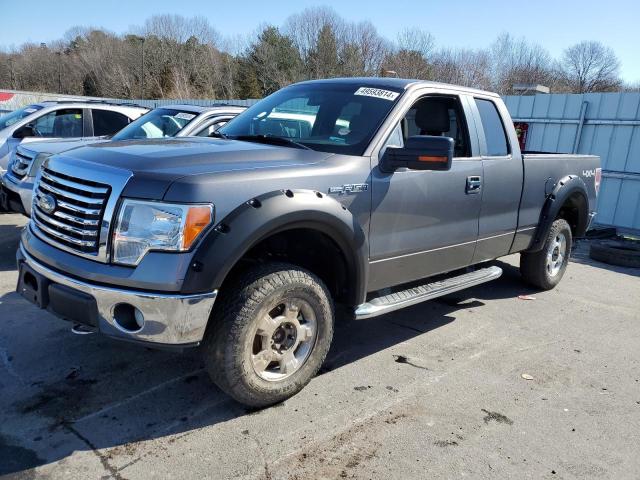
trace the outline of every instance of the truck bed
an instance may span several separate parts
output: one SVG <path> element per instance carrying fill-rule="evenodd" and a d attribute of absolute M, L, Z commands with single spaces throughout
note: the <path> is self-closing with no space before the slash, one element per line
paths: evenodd
<path fill-rule="evenodd" d="M 583 180 L 587 188 L 590 211 L 594 211 L 596 204 L 596 189 L 595 185 L 596 169 L 600 167 L 600 160 L 598 156 L 590 155 L 567 154 L 543 152 L 534 152 L 524 151 L 523 156 L 524 173 L 523 188 L 518 226 L 518 230 L 524 232 L 518 235 L 514 244 L 514 250 L 519 246 L 526 245 L 539 221 L 541 211 L 547 196 L 551 192 L 558 181 L 569 175 L 577 175 Z"/>

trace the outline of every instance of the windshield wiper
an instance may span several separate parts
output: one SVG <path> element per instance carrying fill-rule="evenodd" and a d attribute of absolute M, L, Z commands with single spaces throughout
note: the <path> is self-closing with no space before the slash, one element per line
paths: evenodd
<path fill-rule="evenodd" d="M 303 144 L 289 139 L 284 137 L 279 137 L 268 135 L 239 135 L 237 136 L 229 137 L 235 140 L 262 143 L 275 145 L 282 146 L 289 146 L 301 149 L 312 150 L 311 148 Z"/>
<path fill-rule="evenodd" d="M 218 131 L 215 131 L 208 135 L 211 139 L 211 137 L 217 138 L 228 139 L 228 137 L 224 134 L 223 133 Z"/>

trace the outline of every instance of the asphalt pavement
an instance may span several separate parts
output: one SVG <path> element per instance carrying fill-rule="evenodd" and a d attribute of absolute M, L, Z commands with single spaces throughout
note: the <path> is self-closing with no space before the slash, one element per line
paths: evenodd
<path fill-rule="evenodd" d="M 500 280 L 385 316 L 359 321 L 338 318 L 333 348 L 322 371 L 299 395 L 275 407 L 252 412 L 227 397 L 211 383 L 196 350 L 180 354 L 147 349 L 95 335 L 72 335 L 69 324 L 33 307 L 14 292 L 17 277 L 14 254 L 24 219 L 16 214 L 0 214 L 0 478 L 130 479 L 165 478 L 315 479 L 555 478 L 639 478 L 640 467 L 640 271 L 613 267 L 589 260 L 584 243 L 577 250 L 561 284 L 551 292 L 537 292 L 521 283 L 515 255 L 495 263 L 505 270 Z"/>

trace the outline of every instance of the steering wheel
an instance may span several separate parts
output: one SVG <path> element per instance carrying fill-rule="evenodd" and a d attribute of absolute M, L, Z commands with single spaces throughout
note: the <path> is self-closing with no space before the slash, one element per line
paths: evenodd
<path fill-rule="evenodd" d="M 40 132 L 36 126 L 35 122 L 34 124 L 27 125 L 30 126 L 34 134 L 34 136 L 41 137 L 43 136 L 41 132 Z"/>

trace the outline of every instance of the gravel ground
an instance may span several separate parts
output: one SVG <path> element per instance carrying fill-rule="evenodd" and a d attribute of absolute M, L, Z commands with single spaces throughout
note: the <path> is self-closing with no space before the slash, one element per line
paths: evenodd
<path fill-rule="evenodd" d="M 539 293 L 524 286 L 518 276 L 516 255 L 497 263 L 505 270 L 501 280 L 383 317 L 360 321 L 339 320 L 334 345 L 322 373 L 297 396 L 278 406 L 251 412 L 225 396 L 211 384 L 196 351 L 180 354 L 154 351 L 100 337 L 71 335 L 68 324 L 36 309 L 14 293 L 17 275 L 13 258 L 23 220 L 19 215 L 0 214 L 0 475 L 7 478 L 124 479 L 153 478 L 371 479 L 448 478 L 638 478 L 640 433 L 640 271 L 615 268 L 589 260 L 582 244 L 558 289 Z M 518 295 L 532 295 L 535 300 L 519 300 Z"/>

